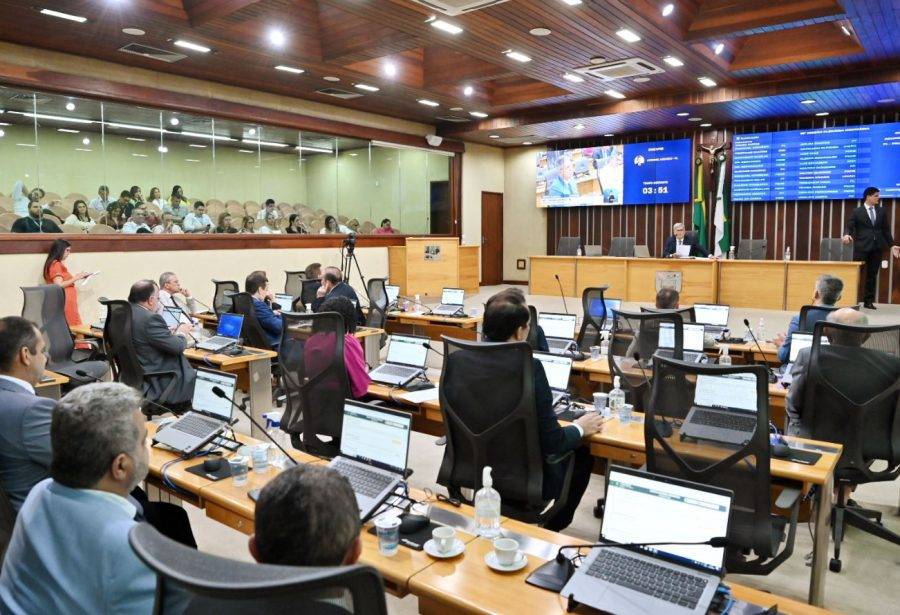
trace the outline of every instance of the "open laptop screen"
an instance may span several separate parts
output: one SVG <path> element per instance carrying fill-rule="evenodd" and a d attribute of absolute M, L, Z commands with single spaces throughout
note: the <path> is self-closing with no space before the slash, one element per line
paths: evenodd
<path fill-rule="evenodd" d="M 705 489 L 699 485 L 695 488 L 659 479 L 647 474 L 637 475 L 612 467 L 609 473 L 601 535 L 601 540 L 619 543 L 644 542 L 698 542 L 726 536 L 732 498 L 723 491 L 713 488 Z M 662 545 L 641 549 L 656 556 L 718 574 L 722 569 L 724 547 L 677 545 Z"/>
<path fill-rule="evenodd" d="M 428 341 L 426 338 L 421 337 L 400 335 L 395 334 L 390 336 L 389 346 L 386 358 L 387 362 L 413 366 L 418 367 L 424 367 L 426 362 L 428 348 L 422 345 Z"/>
<path fill-rule="evenodd" d="M 595 318 L 601 318 L 605 316 L 608 319 L 612 319 L 612 310 L 619 310 L 621 306 L 621 300 L 617 299 L 598 299 L 592 299 L 589 308 L 590 315 Z"/>
<path fill-rule="evenodd" d="M 287 311 L 291 310 L 295 298 L 291 295 L 287 294 L 275 294 L 275 302 L 279 304 L 282 310 Z"/>
<path fill-rule="evenodd" d="M 232 338 L 240 338 L 241 334 L 243 319 L 243 315 L 224 313 L 219 316 L 219 320 L 217 328 L 217 334 L 221 336 Z"/>
<path fill-rule="evenodd" d="M 791 336 L 791 348 L 789 356 L 789 362 L 794 363 L 801 349 L 811 347 L 813 339 L 813 334 L 793 332 Z M 829 342 L 823 335 L 821 343 L 826 346 Z"/>
<path fill-rule="evenodd" d="M 399 296 L 400 287 L 395 285 L 385 285 L 387 300 L 389 305 L 396 302 Z"/>
<path fill-rule="evenodd" d="M 231 419 L 233 407 L 228 399 L 220 398 L 213 394 L 212 387 L 219 386 L 229 398 L 234 398 L 236 387 L 236 375 L 198 368 L 195 383 L 192 401 L 192 409 L 206 413 L 226 421 Z"/>
<path fill-rule="evenodd" d="M 368 405 L 345 401 L 341 438 L 341 455 L 402 474 L 407 468 L 409 442 L 411 425 L 411 416 L 403 413 L 380 409 Z"/>
<path fill-rule="evenodd" d="M 163 306 L 162 316 L 166 326 L 170 329 L 174 329 L 182 323 L 180 318 L 182 314 L 179 309 L 167 306 Z"/>
<path fill-rule="evenodd" d="M 571 357 L 566 357 L 545 353 L 533 353 L 534 358 L 538 359 L 541 363 L 544 369 L 550 388 L 556 390 L 564 391 L 568 389 L 569 379 L 573 361 Z"/>
<path fill-rule="evenodd" d="M 705 330 L 703 325 L 688 323 L 683 324 L 683 350 L 702 352 L 704 348 L 704 334 Z M 662 322 L 660 325 L 658 343 L 658 348 L 674 348 L 674 326 L 670 323 Z"/>
<path fill-rule="evenodd" d="M 454 288 L 442 288 L 441 304 L 454 305 L 464 305 L 464 299 L 465 293 L 464 289 Z"/>
<path fill-rule="evenodd" d="M 576 321 L 576 315 L 553 313 L 541 313 L 538 317 L 538 324 L 543 330 L 546 337 L 569 339 L 573 339 L 575 335 Z"/>
<path fill-rule="evenodd" d="M 697 378 L 694 396 L 694 404 L 698 406 L 730 408 L 756 412 L 757 408 L 757 385 L 755 376 L 751 374 L 734 374 L 719 376 L 700 374 Z"/>
<path fill-rule="evenodd" d="M 708 304 L 694 304 L 694 309 L 696 321 L 698 323 L 724 327 L 728 325 L 728 320 L 730 307 L 726 305 Z"/>

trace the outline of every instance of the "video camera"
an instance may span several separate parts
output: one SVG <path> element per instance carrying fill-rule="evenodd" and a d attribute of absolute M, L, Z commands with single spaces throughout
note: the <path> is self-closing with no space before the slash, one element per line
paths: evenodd
<path fill-rule="evenodd" d="M 357 240 L 357 236 L 355 232 L 350 232 L 344 240 L 343 239 L 342 247 L 346 249 L 348 253 L 352 253 L 355 248 Z"/>

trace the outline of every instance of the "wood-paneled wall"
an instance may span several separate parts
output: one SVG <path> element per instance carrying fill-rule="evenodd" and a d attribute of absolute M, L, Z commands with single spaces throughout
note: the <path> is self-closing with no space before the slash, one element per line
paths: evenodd
<path fill-rule="evenodd" d="M 767 259 L 782 258 L 786 247 L 791 247 L 793 260 L 819 260 L 821 238 L 841 236 L 848 214 L 859 203 L 859 199 L 815 201 L 783 201 L 748 203 L 732 203 L 732 244 L 737 245 L 740 239 L 768 239 Z M 672 224 L 681 220 L 690 228 L 692 216 L 691 203 L 677 203 L 642 206 L 627 206 L 619 205 L 548 209 L 547 254 L 554 254 L 559 236 L 580 236 L 584 244 L 601 244 L 605 255 L 614 236 L 635 236 L 638 244 L 647 244 L 652 256 L 660 255 L 665 241 L 671 234 Z M 900 121 L 900 111 L 891 111 L 799 120 L 795 119 L 749 123 L 723 128 L 629 135 L 622 139 L 606 139 L 558 142 L 552 145 L 552 149 L 565 149 L 621 142 L 630 143 L 657 140 L 691 138 L 695 145 L 730 142 L 734 133 L 792 130 L 817 127 L 868 124 Z M 879 273 L 878 302 L 900 303 L 900 263 L 890 258 L 889 268 Z M 898 199 L 882 199 L 881 203 L 887 210 L 895 241 L 900 243 L 900 215 Z M 709 175 L 708 156 L 704 154 L 705 187 L 707 191 L 708 225 L 711 239 L 713 231 L 713 213 L 712 182 Z M 730 161 L 726 178 L 726 189 L 730 195 Z"/>

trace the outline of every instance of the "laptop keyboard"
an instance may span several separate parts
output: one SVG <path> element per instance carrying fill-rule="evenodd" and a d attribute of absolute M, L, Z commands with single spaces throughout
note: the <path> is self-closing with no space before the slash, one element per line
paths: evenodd
<path fill-rule="evenodd" d="M 649 562 L 645 560 L 609 550 L 602 550 L 587 570 L 587 575 L 690 609 L 696 608 L 707 583 L 706 578 Z"/>
<path fill-rule="evenodd" d="M 568 349 L 571 346 L 572 342 L 571 340 L 554 339 L 548 339 L 547 341 L 549 349 L 554 350 L 560 350 L 560 351 Z"/>
<path fill-rule="evenodd" d="M 234 342 L 235 340 L 233 338 L 221 336 L 214 336 L 201 342 L 201 345 L 206 346 L 215 346 L 226 345 Z"/>
<path fill-rule="evenodd" d="M 407 377 L 414 374 L 417 370 L 407 367 L 388 364 L 384 364 L 377 369 L 377 375 L 385 375 L 403 377 Z"/>
<path fill-rule="evenodd" d="M 715 412 L 700 410 L 695 410 L 690 421 L 694 424 L 743 432 L 751 432 L 755 430 L 757 421 L 755 417 L 748 416 L 729 412 Z"/>
<path fill-rule="evenodd" d="M 354 492 L 372 498 L 376 497 L 395 480 L 395 478 L 384 474 L 372 471 L 370 469 L 363 467 L 337 459 L 333 464 L 332 467 L 349 480 L 352 488 Z"/>
<path fill-rule="evenodd" d="M 204 437 L 208 435 L 210 431 L 216 429 L 221 425 L 221 421 L 217 421 L 198 415 L 191 414 L 184 417 L 178 421 L 177 425 L 172 426 L 177 430 L 197 437 Z"/>

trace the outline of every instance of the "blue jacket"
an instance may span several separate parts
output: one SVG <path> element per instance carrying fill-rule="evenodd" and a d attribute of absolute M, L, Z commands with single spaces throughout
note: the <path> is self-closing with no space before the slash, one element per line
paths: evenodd
<path fill-rule="evenodd" d="M 789 324 L 786 334 L 786 338 L 778 353 L 778 359 L 782 364 L 786 364 L 789 360 L 791 347 L 791 335 L 796 332 L 809 333 L 813 331 L 815 323 L 826 319 L 830 311 L 828 310 L 816 310 L 815 309 L 807 311 L 806 327 L 806 331 L 800 331 L 799 325 L 800 315 L 793 316 Z"/>
<path fill-rule="evenodd" d="M 37 396 L 19 384 L 0 378 L 0 486 L 7 494 L 14 509 L 19 510 L 30 490 L 39 482 L 47 478 L 52 457 L 50 438 L 50 426 L 55 400 Z"/>
<path fill-rule="evenodd" d="M 253 296 L 253 304 L 257 320 L 260 324 L 264 331 L 271 347 L 276 348 L 279 346 L 282 334 L 282 319 L 280 315 L 276 314 L 268 303 Z"/>

